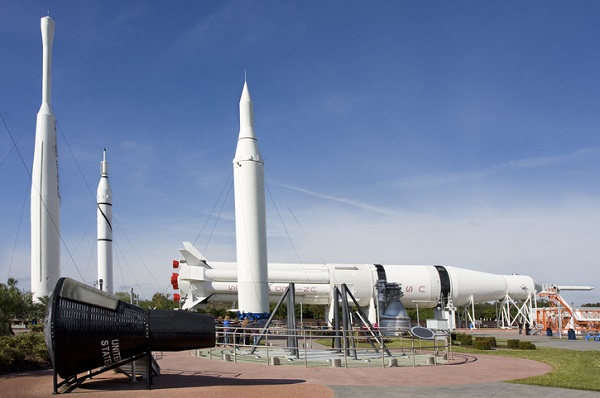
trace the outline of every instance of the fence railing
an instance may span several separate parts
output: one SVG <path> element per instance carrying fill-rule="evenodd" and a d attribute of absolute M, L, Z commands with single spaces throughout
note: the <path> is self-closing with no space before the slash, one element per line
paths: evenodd
<path fill-rule="evenodd" d="M 217 345 L 213 348 L 193 351 L 196 356 L 206 356 L 210 359 L 249 363 L 261 363 L 269 366 L 282 365 L 302 365 L 306 367 L 327 366 L 351 368 L 356 367 L 422 366 L 443 364 L 452 359 L 452 348 L 449 334 L 442 332 L 436 333 L 433 339 L 426 340 L 410 335 L 377 330 L 372 332 L 362 329 L 337 330 L 320 328 L 300 329 L 289 329 L 281 327 L 270 328 L 267 333 L 261 333 L 262 329 L 245 328 L 233 326 L 225 327 L 217 326 Z M 398 336 L 386 336 L 382 334 L 398 334 Z M 262 340 L 258 339 L 262 334 Z"/>

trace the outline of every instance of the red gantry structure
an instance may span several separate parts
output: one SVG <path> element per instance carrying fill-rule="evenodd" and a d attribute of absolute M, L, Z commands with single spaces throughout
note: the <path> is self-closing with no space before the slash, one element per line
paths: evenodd
<path fill-rule="evenodd" d="M 537 308 L 535 312 L 535 319 L 538 329 L 557 331 L 563 334 L 567 334 L 570 329 L 574 330 L 576 334 L 582 335 L 591 332 L 600 332 L 600 308 L 587 307 L 575 309 L 560 295 L 560 290 L 592 290 L 592 287 L 584 286 L 573 287 L 550 285 L 542 291 L 538 293 L 538 297 L 548 300 L 549 307 Z"/>

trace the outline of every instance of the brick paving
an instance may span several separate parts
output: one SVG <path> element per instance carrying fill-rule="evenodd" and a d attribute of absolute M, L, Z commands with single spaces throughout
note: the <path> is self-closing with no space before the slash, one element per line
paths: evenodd
<path fill-rule="evenodd" d="M 334 397 L 334 386 L 376 387 L 383 390 L 411 386 L 461 386 L 497 382 L 543 374 L 551 371 L 551 366 L 529 360 L 483 355 L 469 355 L 455 354 L 453 364 L 434 366 L 379 368 L 313 368 L 257 365 L 208 360 L 191 356 L 188 352 L 170 352 L 159 361 L 161 375 L 154 378 L 153 390 L 147 391 L 145 379 L 134 383 L 123 375 L 110 372 L 102 374 L 70 391 L 69 395 L 81 395 L 88 397 L 165 397 L 177 394 L 189 394 L 193 396 L 214 397 L 242 394 L 244 398 L 265 397 L 296 397 L 301 398 Z M 52 375 L 48 370 L 0 377 L 0 393 L 7 397 L 47 397 L 52 391 Z M 353 396 L 346 391 L 341 396 Z"/>

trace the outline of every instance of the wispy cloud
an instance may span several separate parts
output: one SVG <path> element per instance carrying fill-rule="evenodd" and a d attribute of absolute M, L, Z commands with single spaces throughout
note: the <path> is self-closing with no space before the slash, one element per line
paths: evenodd
<path fill-rule="evenodd" d="M 396 216 L 399 214 L 395 211 L 382 207 L 376 206 L 353 199 L 341 197 L 320 193 L 303 188 L 294 186 L 287 184 L 278 184 L 279 186 L 309 195 L 319 198 L 328 200 L 356 207 L 362 209 L 374 212 L 380 214 L 388 216 Z"/>
<path fill-rule="evenodd" d="M 363 99 L 357 96 L 336 94 L 335 95 L 331 95 L 322 99 L 320 104 L 318 108 L 322 109 L 337 116 L 346 116 L 351 113 L 362 100 Z"/>
<path fill-rule="evenodd" d="M 552 156 L 544 156 L 534 157 L 512 160 L 480 170 L 445 174 L 427 175 L 423 175 L 412 178 L 402 179 L 397 182 L 400 187 L 410 189 L 419 189 L 432 188 L 468 180 L 479 179 L 503 172 L 519 171 L 519 170 L 539 168 L 569 162 L 576 159 L 600 153 L 600 147 L 590 147 L 579 149 L 569 153 Z"/>
<path fill-rule="evenodd" d="M 560 155 L 535 157 L 513 160 L 507 162 L 499 165 L 493 166 L 484 172 L 484 174 L 491 174 L 497 172 L 541 167 L 549 165 L 567 162 L 574 159 L 594 154 L 600 152 L 600 147 L 591 147 L 587 148 L 584 148 L 565 154 Z"/>
<path fill-rule="evenodd" d="M 497 273 L 509 273 L 516 272 L 530 275 L 542 282 L 572 284 L 578 278 L 565 268 L 564 264 L 593 267 L 600 253 L 594 238 L 599 219 L 598 205 L 592 200 L 572 200 L 559 206 L 547 205 L 532 207 L 512 208 L 506 211 L 480 208 L 465 216 L 408 213 L 400 218 L 390 217 L 366 217 L 355 212 L 344 211 L 332 213 L 320 212 L 314 218 L 304 219 L 303 223 L 313 236 L 318 236 L 317 248 L 323 257 L 329 262 L 378 262 L 396 264 L 434 264 L 439 263 Z"/>
<path fill-rule="evenodd" d="M 270 21 L 275 17 L 268 6 L 263 2 L 247 1 L 235 1 L 230 3 L 226 4 L 215 12 L 200 20 L 189 32 L 187 37 L 189 42 L 192 46 L 214 46 L 215 43 L 221 40 L 226 40 L 228 43 L 228 51 L 237 50 L 251 44 L 259 43 L 264 36 L 269 33 L 273 25 Z"/>
<path fill-rule="evenodd" d="M 241 15 L 236 7 L 232 4 L 224 7 L 217 12 L 208 16 L 209 17 L 203 19 L 190 31 L 189 35 L 190 39 L 197 43 L 208 43 L 217 35 L 223 34 L 227 30 L 227 26 L 233 23 L 238 24 L 240 21 Z"/>
<path fill-rule="evenodd" d="M 110 25 L 123 28 L 131 29 L 132 23 L 143 18 L 147 14 L 148 10 L 147 6 L 143 4 L 136 4 L 134 8 L 126 9 L 119 13 L 116 13 L 110 20 Z"/>
<path fill-rule="evenodd" d="M 96 43 L 99 42 L 108 43 L 134 30 L 136 25 L 139 21 L 143 21 L 148 12 L 148 6 L 142 3 L 138 4 L 129 3 L 125 3 L 121 6 L 113 7 L 110 13 L 104 13 L 101 5 L 90 2 L 82 2 L 72 9 L 77 15 L 76 33 L 77 39 L 86 42 Z"/>

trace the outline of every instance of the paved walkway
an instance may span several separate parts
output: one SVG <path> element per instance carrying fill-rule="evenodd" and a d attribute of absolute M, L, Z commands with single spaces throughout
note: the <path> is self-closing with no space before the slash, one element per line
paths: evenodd
<path fill-rule="evenodd" d="M 87 397 L 169 397 L 180 394 L 207 397 L 241 396 L 245 398 L 264 397 L 283 397 L 312 398 L 377 396 L 381 398 L 392 397 L 490 397 L 499 398 L 530 395 L 566 398 L 585 397 L 600 397 L 600 393 L 583 391 L 509 384 L 504 381 L 547 373 L 552 370 L 549 365 L 528 360 L 484 355 L 472 355 L 454 354 L 454 364 L 437 366 L 380 368 L 313 368 L 257 365 L 208 360 L 194 357 L 187 352 L 167 353 L 160 361 L 161 375 L 154 378 L 153 390 L 145 391 L 145 381 L 132 383 L 125 376 L 108 372 L 97 377 L 72 390 L 69 394 Z M 46 397 L 52 393 L 52 372 L 42 371 L 0 377 L 0 395 L 8 397 Z M 587 348 L 595 347 L 599 343 L 588 342 Z M 554 340 L 542 337 L 554 344 Z"/>

